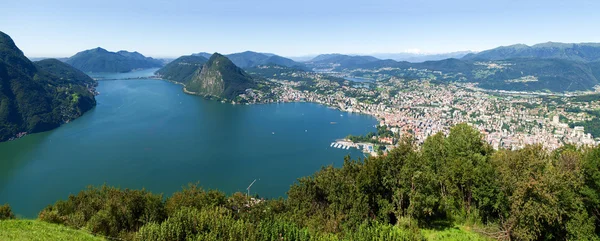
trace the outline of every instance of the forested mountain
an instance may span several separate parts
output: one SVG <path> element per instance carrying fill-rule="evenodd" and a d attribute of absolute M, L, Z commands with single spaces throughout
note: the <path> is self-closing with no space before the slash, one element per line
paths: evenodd
<path fill-rule="evenodd" d="M 137 69 L 154 68 L 163 66 L 163 61 L 144 56 L 137 52 L 121 51 L 114 53 L 99 47 L 98 48 L 82 51 L 67 59 L 66 62 L 76 68 L 85 72 L 128 72 Z"/>
<path fill-rule="evenodd" d="M 409 77 L 410 69 L 441 71 L 443 75 L 436 77 L 442 81 L 455 81 L 480 83 L 480 87 L 492 89 L 527 91 L 550 91 L 557 92 L 591 90 L 600 83 L 600 66 L 599 62 L 584 63 L 584 62 L 561 59 L 526 58 L 514 58 L 505 60 L 481 61 L 458 59 L 448 59 L 437 61 L 428 61 L 421 63 L 411 63 L 404 61 L 382 60 L 350 67 L 345 70 L 362 69 L 379 69 L 387 67 L 400 69 L 393 72 L 399 76 Z M 344 69 L 339 67 L 335 70 L 340 71 Z"/>
<path fill-rule="evenodd" d="M 202 67 L 202 68 L 196 71 L 190 81 L 186 85 L 186 90 L 202 95 L 211 96 L 231 100 L 235 99 L 238 95 L 243 93 L 247 89 L 255 86 L 253 79 L 245 71 L 238 67 L 230 60 L 221 54 L 215 53 L 211 57 Z"/>
<path fill-rule="evenodd" d="M 344 68 L 352 68 L 356 66 L 372 62 L 378 61 L 380 60 L 376 58 L 371 56 L 355 56 L 339 54 L 322 54 L 317 56 L 307 63 L 312 64 L 336 64 Z"/>
<path fill-rule="evenodd" d="M 436 54 L 429 54 L 407 53 L 386 53 L 374 54 L 371 56 L 381 59 L 390 59 L 398 61 L 405 61 L 413 63 L 418 63 L 428 61 L 435 61 L 447 59 L 451 58 L 455 58 L 459 59 L 473 52 L 469 51 L 459 51 L 457 52 L 444 53 Z"/>
<path fill-rule="evenodd" d="M 244 69 L 249 68 L 255 67 L 261 65 L 278 65 L 282 66 L 291 67 L 303 68 L 305 66 L 303 64 L 284 57 L 273 54 L 267 53 L 261 53 L 250 51 L 243 52 L 224 55 L 229 59 L 237 66 Z M 201 56 L 207 58 L 209 58 L 213 55 L 205 52 L 196 53 L 191 56 Z"/>
<path fill-rule="evenodd" d="M 559 59 L 583 62 L 591 62 L 600 61 L 600 43 L 581 43 L 577 44 L 573 43 L 563 43 L 547 42 L 530 46 L 519 44 L 508 46 L 504 46 L 484 51 L 474 54 L 469 54 L 462 58 L 465 60 L 502 60 L 520 58 L 551 59 Z"/>
<path fill-rule="evenodd" d="M 156 74 L 165 79 L 183 84 L 187 84 L 195 75 L 199 74 L 201 70 L 203 65 L 209 60 L 201 56 L 190 55 L 192 56 L 184 56 L 180 57 L 169 63 L 157 71 Z"/>
<path fill-rule="evenodd" d="M 246 52 L 237 53 L 226 55 L 226 57 L 232 61 L 235 65 L 241 68 L 246 68 L 255 67 L 259 65 L 267 65 L 271 64 L 284 66 L 289 67 L 294 67 L 303 66 L 303 64 L 299 63 L 287 58 L 272 54 L 259 53 L 250 51 L 244 51 Z"/>
<path fill-rule="evenodd" d="M 93 90 L 97 83 L 82 72 L 56 59 L 47 59 L 35 63 L 26 58 L 10 37 L 4 33 L 0 32 L 0 141 L 5 141 L 11 138 L 27 133 L 34 133 L 49 130 L 57 127 L 61 124 L 76 118 L 96 105 L 94 95 Z"/>

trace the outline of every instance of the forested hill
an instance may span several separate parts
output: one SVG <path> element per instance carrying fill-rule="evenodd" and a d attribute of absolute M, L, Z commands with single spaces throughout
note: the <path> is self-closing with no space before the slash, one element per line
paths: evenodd
<path fill-rule="evenodd" d="M 561 59 L 517 58 L 512 59 L 489 61 L 482 61 L 458 59 L 448 59 L 436 61 L 428 61 L 421 63 L 411 63 L 403 61 L 383 60 L 357 65 L 348 66 L 342 70 L 339 66 L 337 70 L 346 72 L 366 70 L 375 71 L 381 70 L 394 75 L 406 78 L 423 78 L 413 74 L 420 73 L 416 70 L 431 71 L 441 71 L 435 78 L 439 81 L 454 82 L 470 82 L 479 83 L 479 87 L 490 89 L 525 91 L 545 91 L 560 92 L 593 90 L 595 86 L 600 84 L 600 62 L 592 62 L 588 63 Z M 382 70 L 384 68 L 391 68 L 393 69 Z"/>
<path fill-rule="evenodd" d="M 304 68 L 304 64 L 300 63 L 284 57 L 273 54 L 253 52 L 254 51 L 246 51 L 244 52 L 236 53 L 224 55 L 229 59 L 237 66 L 244 69 L 249 68 L 255 67 L 261 65 L 278 65 L 282 66 L 300 68 Z M 206 58 L 210 58 L 211 54 L 200 52 L 202 53 L 193 54 L 193 56 L 201 56 Z"/>
<path fill-rule="evenodd" d="M 114 53 L 99 47 L 98 48 L 82 51 L 67 59 L 66 62 L 76 68 L 85 72 L 128 72 L 137 69 L 154 68 L 163 66 L 163 62 L 159 60 L 144 56 L 137 52 L 121 51 Z"/>
<path fill-rule="evenodd" d="M 183 84 L 187 84 L 195 75 L 199 74 L 203 66 L 208 60 L 207 58 L 200 56 L 193 55 L 191 56 L 182 56 L 169 63 L 157 71 L 156 70 L 156 74 L 165 79 L 179 83 Z"/>
<path fill-rule="evenodd" d="M 249 197 L 244 193 L 235 193 L 229 196 L 214 190 L 207 191 L 193 184 L 167 198 L 144 190 L 117 189 L 105 186 L 87 189 L 45 208 L 37 217 L 42 221 L 64 225 L 77 229 L 84 227 L 92 233 L 118 240 L 383 240 L 598 240 L 600 236 L 600 147 L 584 148 L 566 146 L 550 152 L 539 146 L 527 146 L 520 150 L 494 150 L 483 140 L 480 132 L 464 123 L 453 127 L 447 136 L 441 133 L 431 136 L 418 149 L 410 139 L 404 139 L 388 155 L 355 160 L 346 157 L 341 167 L 326 166 L 310 176 L 300 178 L 290 187 L 286 198 L 267 200 Z M 0 206 L 0 219 L 13 217 L 9 208 Z"/>
<path fill-rule="evenodd" d="M 240 94 L 244 93 L 245 90 L 256 86 L 255 85 L 254 80 L 245 71 L 238 67 L 230 60 L 226 57 L 218 53 L 214 53 L 211 57 L 202 67 L 201 70 L 194 72 L 196 73 L 186 85 L 186 89 L 201 95 L 210 96 L 229 100 L 233 100 Z"/>
<path fill-rule="evenodd" d="M 371 56 L 360 56 L 337 54 L 322 54 L 317 56 L 311 60 L 306 63 L 309 65 L 336 65 L 340 68 L 351 68 L 365 64 L 375 62 L 380 60 L 376 58 Z"/>
<path fill-rule="evenodd" d="M 463 57 L 464 60 L 502 60 L 520 58 L 549 59 L 558 59 L 582 62 L 593 62 L 600 61 L 600 43 L 581 43 L 577 44 L 573 43 L 565 43 L 547 42 L 530 46 L 519 44 L 500 47 L 472 54 L 469 54 Z"/>
<path fill-rule="evenodd" d="M 23 134 L 41 132 L 55 128 L 62 124 L 78 117 L 96 105 L 93 90 L 98 83 L 82 72 L 70 66 L 55 59 L 47 59 L 35 63 L 26 58 L 10 37 L 4 33 L 0 31 L 0 141 L 5 141 Z"/>

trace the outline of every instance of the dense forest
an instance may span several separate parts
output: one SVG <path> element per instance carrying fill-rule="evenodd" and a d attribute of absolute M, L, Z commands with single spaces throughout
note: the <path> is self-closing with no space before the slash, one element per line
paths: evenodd
<path fill-rule="evenodd" d="M 327 166 L 310 176 L 301 178 L 290 187 L 287 199 L 262 200 L 237 193 L 228 196 L 216 190 L 205 190 L 193 184 L 167 198 L 144 190 L 119 189 L 106 186 L 92 187 L 46 208 L 39 213 L 40 220 L 86 230 L 98 235 L 129 240 L 424 240 L 424 229 L 444 230 L 451 229 L 457 225 L 466 226 L 477 236 L 454 237 L 458 240 L 470 239 L 529 240 L 598 240 L 600 233 L 600 148 L 577 148 L 569 145 L 551 152 L 540 146 L 528 146 L 520 150 L 494 150 L 483 141 L 480 133 L 464 123 L 452 128 L 447 137 L 440 133 L 428 138 L 419 149 L 410 139 L 403 139 L 398 147 L 385 156 L 354 160 L 346 157 L 342 167 Z M 13 217 L 6 205 L 0 212 L 5 218 Z"/>
<path fill-rule="evenodd" d="M 204 64 L 209 60 L 201 56 L 181 56 L 163 67 L 154 73 L 167 80 L 183 84 L 187 84 L 193 78 L 200 73 Z"/>
<path fill-rule="evenodd" d="M 226 57 L 218 53 L 214 53 L 211 57 L 202 67 L 201 70 L 195 72 L 192 77 L 186 85 L 186 89 L 193 92 L 197 92 L 198 94 L 208 96 L 220 98 L 228 100 L 233 100 L 240 94 L 245 93 L 245 90 L 256 86 L 256 84 L 250 75 L 236 65 Z"/>
<path fill-rule="evenodd" d="M 0 31 L 0 142 L 21 136 L 26 133 L 33 133 L 45 131 L 55 128 L 62 124 L 78 117 L 96 105 L 94 90 L 97 82 L 82 72 L 56 59 L 47 59 L 35 62 L 31 62 L 16 45 L 10 37 Z"/>

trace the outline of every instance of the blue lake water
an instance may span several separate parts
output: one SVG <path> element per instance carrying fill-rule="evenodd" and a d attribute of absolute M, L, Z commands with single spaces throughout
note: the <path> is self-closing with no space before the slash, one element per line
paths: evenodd
<path fill-rule="evenodd" d="M 105 184 L 127 188 L 145 188 L 157 193 L 169 195 L 188 183 L 199 182 L 202 187 L 222 190 L 227 193 L 242 191 L 255 179 L 259 179 L 250 191 L 266 198 L 284 196 L 292 183 L 299 177 L 310 175 L 325 165 L 342 165 L 344 155 L 350 154 L 354 159 L 363 157 L 362 153 L 355 149 L 345 150 L 330 147 L 330 143 L 349 134 L 363 134 L 375 130 L 376 120 L 369 116 L 342 112 L 316 104 L 308 103 L 288 103 L 257 105 L 231 105 L 184 94 L 181 86 L 164 81 L 149 79 L 99 81 L 97 106 L 81 117 L 52 131 L 30 135 L 15 141 L 0 143 L 0 204 L 9 203 L 17 214 L 26 217 L 34 217 L 47 205 L 76 193 L 88 186 Z M 114 79 L 153 75 L 153 69 L 123 74 L 91 74 L 95 78 Z"/>

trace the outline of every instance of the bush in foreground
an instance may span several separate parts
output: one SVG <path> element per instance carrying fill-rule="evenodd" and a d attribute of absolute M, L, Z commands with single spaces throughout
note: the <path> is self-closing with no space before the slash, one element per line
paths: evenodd
<path fill-rule="evenodd" d="M 15 216 L 11 209 L 11 207 L 7 204 L 3 204 L 5 205 L 0 206 L 0 220 L 15 219 Z"/>
<path fill-rule="evenodd" d="M 290 187 L 287 199 L 269 200 L 257 200 L 237 192 L 229 196 L 217 191 L 205 191 L 194 184 L 166 199 L 146 191 L 124 190 L 109 187 L 91 188 L 45 209 L 40 214 L 40 219 L 79 228 L 85 228 L 94 233 L 129 240 L 361 240 L 421 240 L 426 229 L 449 230 L 456 224 L 472 227 L 475 231 L 495 239 L 536 240 L 599 240 L 600 229 L 600 148 L 579 148 L 567 146 L 551 152 L 540 146 L 529 146 L 517 151 L 506 150 L 494 151 L 483 139 L 479 132 L 465 124 L 454 126 L 447 137 L 440 133 L 428 138 L 419 149 L 410 139 L 404 139 L 389 155 L 356 160 L 346 157 L 342 167 L 326 166 L 311 176 L 301 178 Z M 464 235 L 461 229 L 444 234 L 460 240 Z"/>

